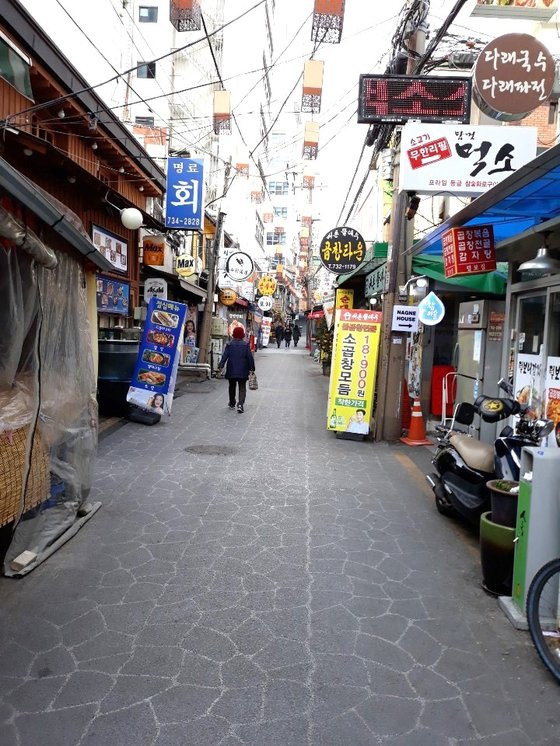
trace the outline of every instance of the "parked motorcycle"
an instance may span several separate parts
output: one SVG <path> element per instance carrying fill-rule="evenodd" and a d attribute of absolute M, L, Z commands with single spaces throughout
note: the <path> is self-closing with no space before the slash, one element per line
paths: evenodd
<path fill-rule="evenodd" d="M 465 402 L 459 404 L 449 428 L 439 426 L 438 448 L 432 463 L 437 471 L 425 476 L 433 490 L 438 511 L 445 515 L 459 517 L 478 527 L 481 514 L 490 509 L 490 493 L 485 484 L 492 479 L 519 480 L 521 451 L 524 446 L 536 446 L 551 432 L 554 426 L 550 420 L 533 420 L 526 415 L 527 407 L 515 400 L 513 387 L 502 379 L 497 385 L 507 394 L 507 398 L 493 398 L 483 395 L 478 397 L 473 404 Z M 514 415 L 519 415 L 513 430 L 509 425 L 503 428 L 493 445 L 480 442 L 473 437 L 473 424 L 476 413 L 486 422 L 495 423 Z M 457 425 L 466 426 L 466 430 L 457 429 Z"/>

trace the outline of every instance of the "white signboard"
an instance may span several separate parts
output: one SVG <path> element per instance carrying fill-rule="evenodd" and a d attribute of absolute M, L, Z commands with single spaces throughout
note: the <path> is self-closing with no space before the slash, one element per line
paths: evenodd
<path fill-rule="evenodd" d="M 533 127 L 524 127 L 425 123 L 409 122 L 402 129 L 399 189 L 427 194 L 451 193 L 457 195 L 479 195 L 485 192 L 535 157 L 537 145 L 537 130 Z"/>
<path fill-rule="evenodd" d="M 167 291 L 168 289 L 166 280 L 157 278 L 147 278 L 144 283 L 144 299 L 147 305 L 152 297 L 159 298 L 166 300 L 167 298 Z"/>
<path fill-rule="evenodd" d="M 252 258 L 244 252 L 236 251 L 227 258 L 225 265 L 225 273 L 235 281 L 240 282 L 250 277 L 254 270 L 254 264 Z"/>
<path fill-rule="evenodd" d="M 418 310 L 416 306 L 400 305 L 393 306 L 392 331 L 400 331 L 413 333 L 418 331 Z"/>
<path fill-rule="evenodd" d="M 258 305 L 260 309 L 264 311 L 268 311 L 272 309 L 274 302 L 272 296 L 261 296 L 258 301 Z"/>

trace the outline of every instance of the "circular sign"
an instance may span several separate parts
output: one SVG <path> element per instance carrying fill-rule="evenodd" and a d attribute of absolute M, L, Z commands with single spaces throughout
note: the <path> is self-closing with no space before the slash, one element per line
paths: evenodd
<path fill-rule="evenodd" d="M 521 119 L 547 101 L 551 93 L 555 78 L 555 63 L 550 53 L 544 45 L 534 37 L 528 34 L 512 33 L 498 37 L 486 45 L 479 54 L 474 70 L 474 93 L 476 103 L 483 112 L 494 119 L 512 121 Z"/>
<path fill-rule="evenodd" d="M 359 232 L 349 227 L 344 226 L 333 229 L 326 234 L 321 241 L 319 252 L 321 261 L 326 269 L 335 274 L 345 274 L 353 271 L 359 267 L 364 260 L 366 252 L 365 242 Z"/>
<path fill-rule="evenodd" d="M 159 278 L 147 278 L 144 282 L 144 299 L 146 303 L 149 303 L 150 299 L 154 297 L 156 298 L 167 299 L 167 292 L 168 290 L 167 281 Z"/>
<path fill-rule="evenodd" d="M 272 296 L 276 290 L 277 284 L 275 279 L 271 276 L 265 275 L 259 281 L 258 285 L 258 289 L 261 295 L 265 295 Z"/>
<path fill-rule="evenodd" d="M 252 259 L 246 252 L 237 251 L 229 256 L 226 262 L 225 269 L 225 273 L 235 281 L 240 282 L 250 277 L 254 270 L 254 264 Z"/>
<path fill-rule="evenodd" d="M 195 273 L 195 259 L 192 255 L 188 254 L 181 254 L 176 257 L 175 264 L 175 269 L 177 274 L 181 277 L 187 278 Z"/>
<path fill-rule="evenodd" d="M 258 305 L 260 309 L 264 311 L 268 311 L 272 309 L 273 305 L 273 300 L 271 296 L 261 296 L 258 301 Z"/>
<path fill-rule="evenodd" d="M 219 290 L 218 298 L 221 303 L 226 306 L 232 305 L 236 302 L 237 298 L 237 293 L 233 290 L 229 288 L 223 288 Z"/>

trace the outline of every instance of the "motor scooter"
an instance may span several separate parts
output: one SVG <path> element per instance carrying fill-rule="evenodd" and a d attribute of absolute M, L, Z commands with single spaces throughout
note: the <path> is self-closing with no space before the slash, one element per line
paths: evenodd
<path fill-rule="evenodd" d="M 459 517 L 478 528 L 481 514 L 490 509 L 490 493 L 485 484 L 493 478 L 519 481 L 521 451 L 524 446 L 536 446 L 551 432 L 554 426 L 550 420 L 533 420 L 526 415 L 527 407 L 515 400 L 512 385 L 502 379 L 497 385 L 508 394 L 507 398 L 494 398 L 482 395 L 472 403 L 464 402 L 458 405 L 449 428 L 439 426 L 438 448 L 432 462 L 437 471 L 425 476 L 434 493 L 436 506 L 439 512 L 445 515 Z M 513 415 L 519 415 L 514 428 L 507 426 L 503 428 L 493 445 L 481 442 L 473 437 L 473 421 L 477 413 L 484 422 L 496 423 Z M 466 426 L 466 430 L 458 429 L 457 425 Z"/>

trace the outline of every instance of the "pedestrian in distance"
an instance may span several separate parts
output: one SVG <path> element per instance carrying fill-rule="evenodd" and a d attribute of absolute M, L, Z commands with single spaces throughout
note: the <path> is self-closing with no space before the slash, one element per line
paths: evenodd
<path fill-rule="evenodd" d="M 285 329 L 284 333 L 285 347 L 289 349 L 290 345 L 292 337 L 292 331 L 290 327 L 289 326 Z"/>
<path fill-rule="evenodd" d="M 226 346 L 219 364 L 220 371 L 225 367 L 225 377 L 228 381 L 229 387 L 229 408 L 233 410 L 236 406 L 236 394 L 238 388 L 237 407 L 238 413 L 243 413 L 247 387 L 247 382 L 250 373 L 255 371 L 254 359 L 249 344 L 244 340 L 245 332 L 242 326 L 234 328 L 232 341 Z"/>
<path fill-rule="evenodd" d="M 284 328 L 281 323 L 278 323 L 275 327 L 275 336 L 277 344 L 277 347 L 280 348 L 284 333 Z"/>
<path fill-rule="evenodd" d="M 299 327 L 296 323 L 293 329 L 293 337 L 294 347 L 297 347 L 301 334 Z"/>

